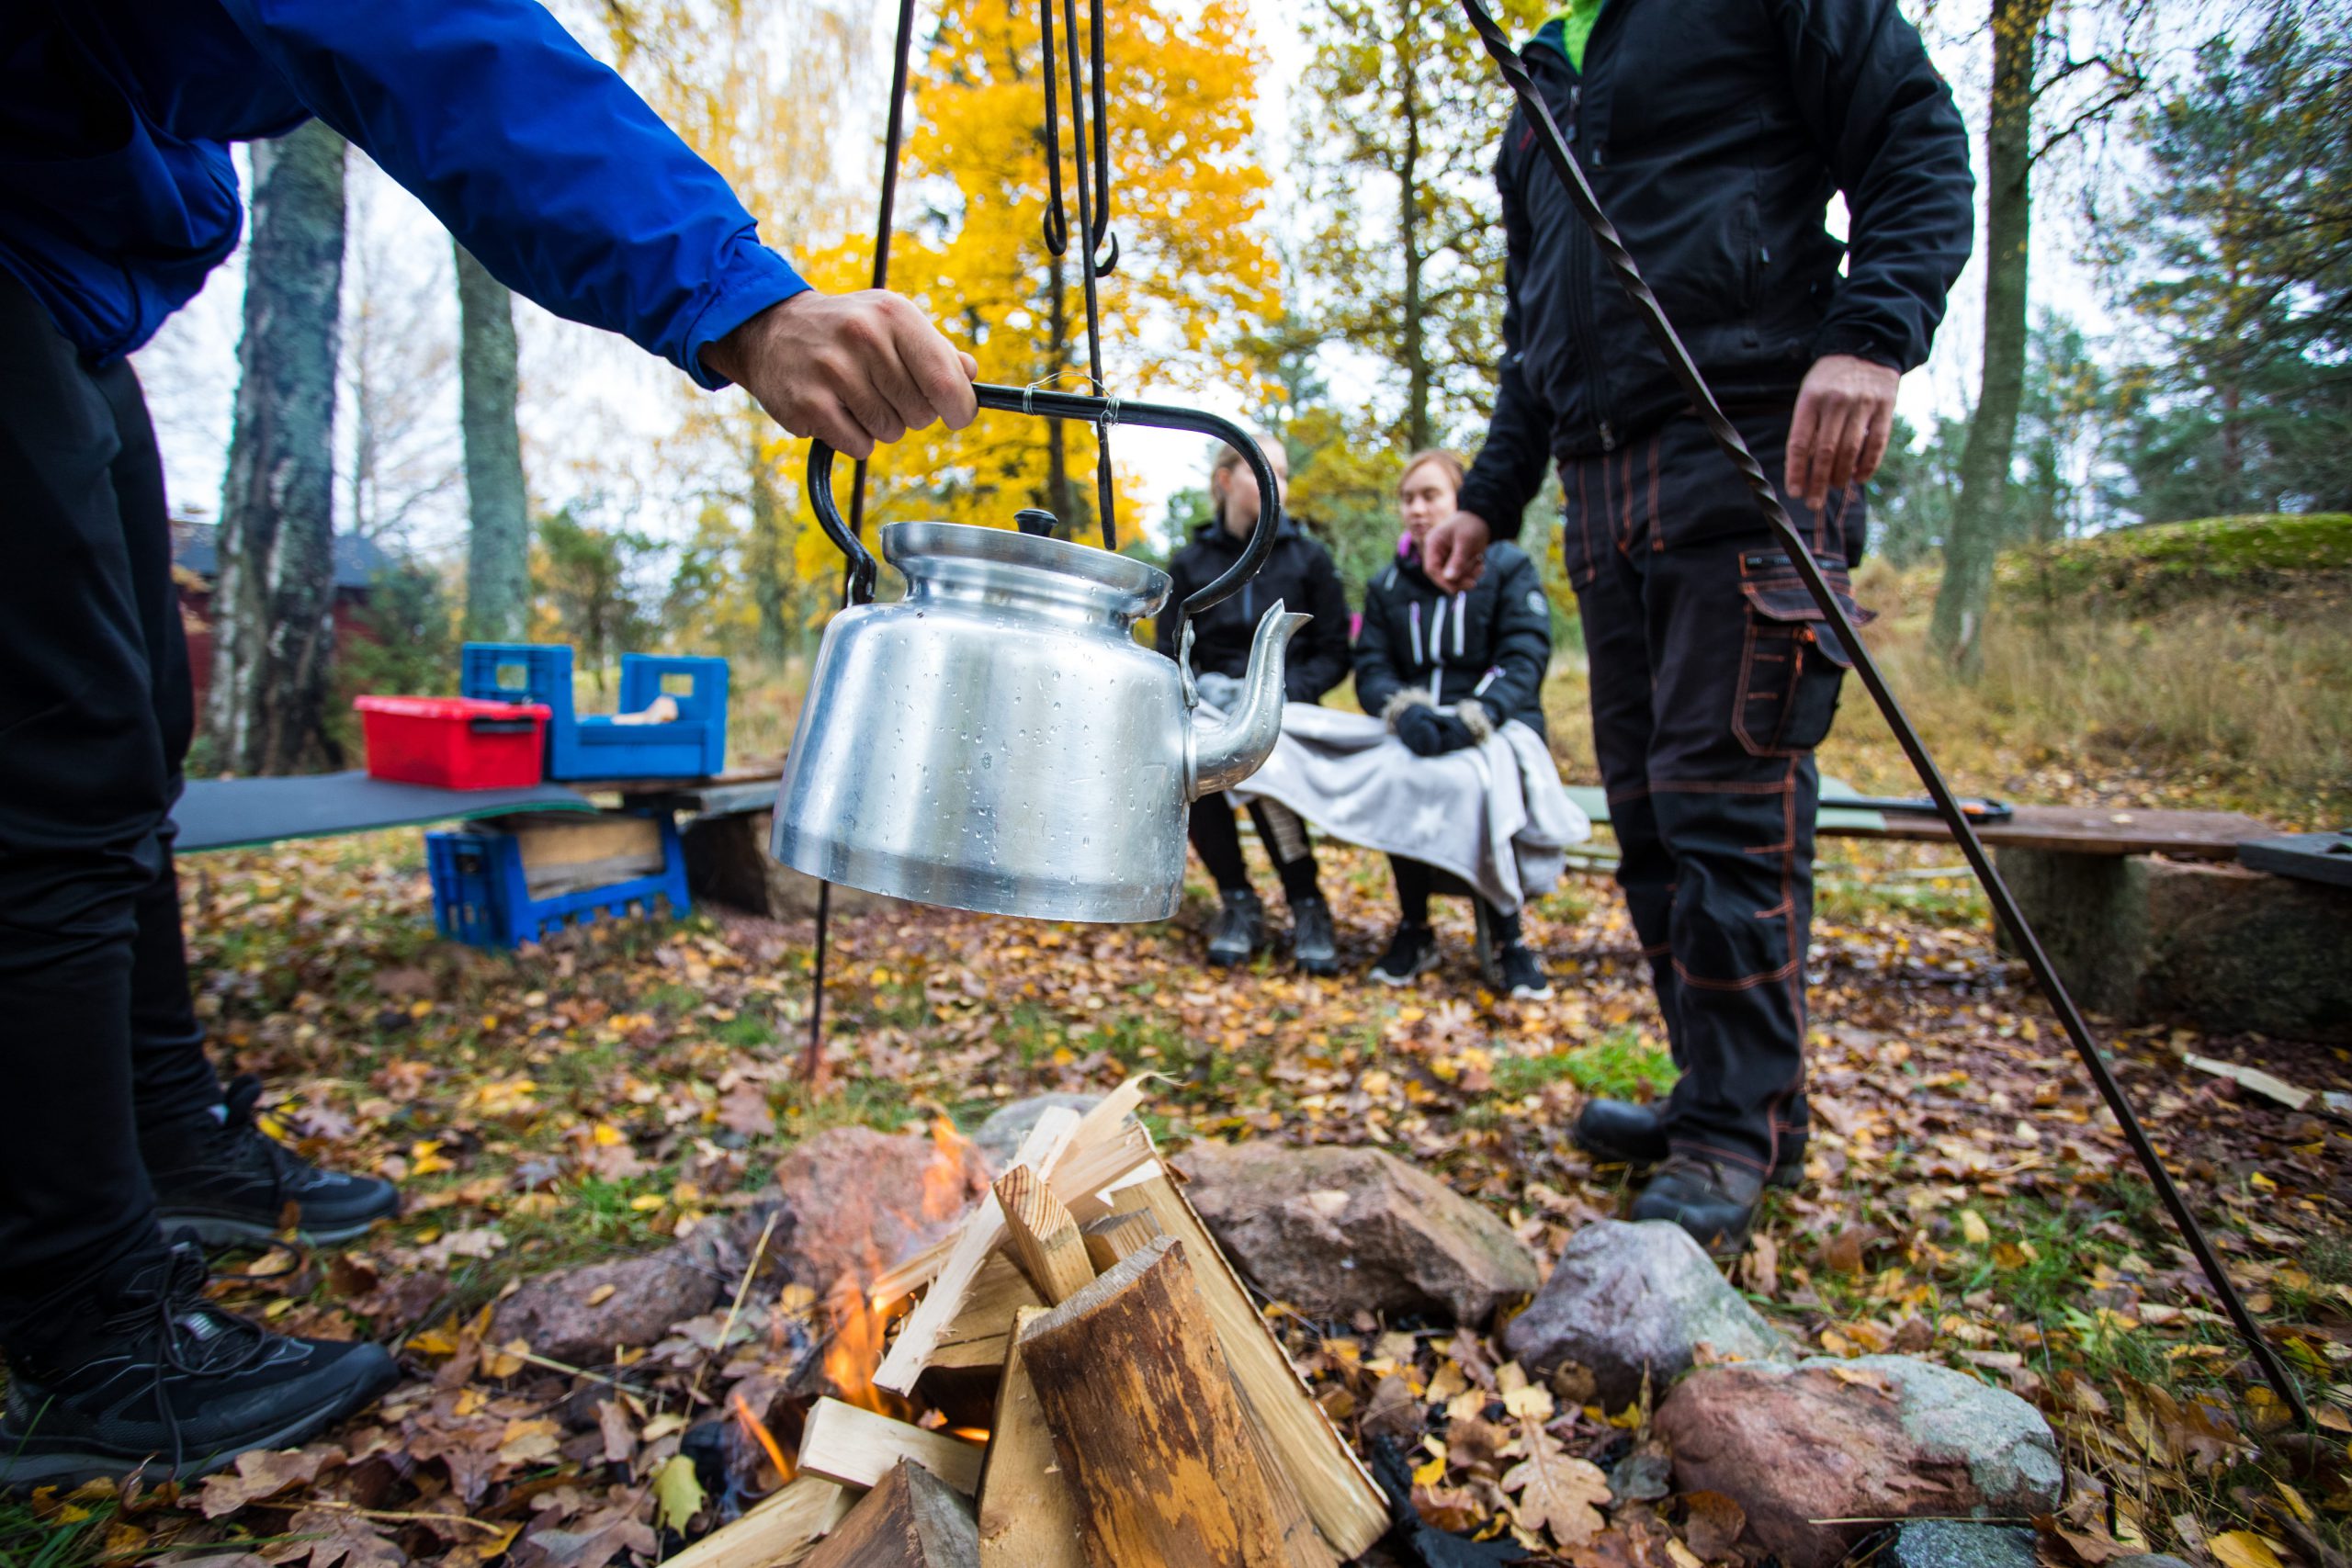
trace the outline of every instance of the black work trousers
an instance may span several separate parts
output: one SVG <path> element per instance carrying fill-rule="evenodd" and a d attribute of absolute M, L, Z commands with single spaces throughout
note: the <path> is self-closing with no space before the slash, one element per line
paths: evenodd
<path fill-rule="evenodd" d="M 1809 1121 L 1804 1096 L 1806 962 L 1813 897 L 1814 820 L 1819 784 L 1812 751 L 1830 728 L 1849 658 L 1826 627 L 1737 474 L 1692 418 L 1606 457 L 1565 465 L 1564 551 L 1580 608 L 1589 659 L 1596 751 L 1622 855 L 1617 877 L 1653 977 L 1679 1077 L 1664 1111 L 1670 1146 L 1763 1171 L 1801 1151 Z M 1819 513 L 1782 497 L 1841 593 L 1863 547 L 1867 514 L 1859 491 L 1833 497 Z M 1782 472 L 1789 411 L 1743 415 L 1743 434 L 1777 483 Z"/>
<path fill-rule="evenodd" d="M 87 365 L 22 286 L 0 272 L 0 1079 L 9 1099 L 9 1132 L 0 1138 L 0 1347 L 35 1334 L 57 1303 L 161 1244 L 139 1133 L 212 1111 L 220 1096 L 190 1003 L 169 822 L 193 722 L 187 650 L 171 570 L 171 541 L 159 456 L 136 377 L 127 365 Z"/>
<path fill-rule="evenodd" d="M 1273 863 L 1290 905 L 1318 897 L 1317 868 L 1305 823 L 1286 807 L 1254 799 L 1249 807 L 1261 845 Z M 1231 797 L 1221 793 L 1194 803 L 1188 815 L 1188 838 L 1222 894 L 1250 889 L 1250 884 Z"/>

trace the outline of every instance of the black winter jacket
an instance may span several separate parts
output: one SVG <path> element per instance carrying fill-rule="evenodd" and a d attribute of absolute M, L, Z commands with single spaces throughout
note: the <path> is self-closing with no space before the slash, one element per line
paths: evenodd
<path fill-rule="evenodd" d="M 1328 549 L 1285 513 L 1269 556 L 1258 574 L 1229 597 L 1194 620 L 1193 664 L 1196 672 L 1241 677 L 1245 672 L 1259 618 L 1278 600 L 1314 617 L 1292 638 L 1285 659 L 1285 694 L 1290 701 L 1317 702 L 1346 678 L 1349 665 L 1349 612 L 1345 589 Z M 1168 568 L 1175 587 L 1156 620 L 1155 643 L 1161 654 L 1175 658 L 1176 609 L 1183 598 L 1221 576 L 1240 556 L 1245 545 L 1214 519 L 1198 525 L 1191 542 L 1176 552 Z"/>
<path fill-rule="evenodd" d="M 1965 129 L 1917 32 L 1890 0 L 1609 0 L 1589 40 L 1579 75 L 1547 27 L 1523 57 L 1578 162 L 1709 384 L 1726 404 L 1790 404 L 1814 360 L 1841 353 L 1908 371 L 1925 362 L 1950 287 L 1970 254 L 1974 199 Z M 1507 241 L 1505 344 L 1495 415 L 1459 502 L 1510 539 L 1552 461 L 1589 457 L 1644 435 L 1690 406 L 1537 143 L 1537 131 L 1522 106 L 1507 127 L 1496 166 Z M 1850 251 L 1824 230 L 1826 202 L 1842 190 L 1849 211 Z"/>
<path fill-rule="evenodd" d="M 1516 718 L 1545 733 L 1540 692 L 1552 649 L 1549 606 L 1532 559 L 1516 546 L 1500 541 L 1489 547 L 1478 583 L 1463 593 L 1442 594 L 1423 572 L 1417 557 L 1404 559 L 1374 575 L 1366 587 L 1363 622 L 1353 650 L 1355 694 L 1364 713 L 1392 720 L 1399 703 L 1424 699 L 1449 710 L 1474 697 L 1493 728 Z M 1480 724 L 1472 721 L 1472 731 L 1483 739 Z"/>

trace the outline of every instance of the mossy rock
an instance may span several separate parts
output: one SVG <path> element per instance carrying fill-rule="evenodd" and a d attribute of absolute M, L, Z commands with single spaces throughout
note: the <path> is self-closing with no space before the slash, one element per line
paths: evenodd
<path fill-rule="evenodd" d="M 2052 546 L 2007 551 L 1999 558 L 1996 579 L 2005 597 L 2019 603 L 2145 611 L 2199 600 L 2244 598 L 2352 587 L 2352 513 L 2234 516 L 2125 528 Z"/>

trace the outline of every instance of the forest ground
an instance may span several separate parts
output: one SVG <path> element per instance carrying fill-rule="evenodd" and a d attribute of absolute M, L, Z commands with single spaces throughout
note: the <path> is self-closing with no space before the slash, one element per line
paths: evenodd
<path fill-rule="evenodd" d="M 1605 877 L 1573 874 L 1526 922 L 1558 987 L 1550 1002 L 1498 1001 L 1475 981 L 1466 908 L 1440 903 L 1446 966 L 1408 995 L 1362 982 L 1394 920 L 1385 865 L 1372 854 L 1326 848 L 1345 976 L 1310 980 L 1273 960 L 1229 976 L 1198 965 L 1206 886 L 1166 925 L 1087 929 L 921 909 L 838 920 L 828 1014 L 831 1088 L 813 1096 L 796 1076 L 808 1012 L 812 928 L 704 908 L 679 924 L 623 923 L 507 957 L 435 942 L 418 835 L 405 832 L 189 858 L 183 883 L 199 1000 L 223 1065 L 265 1075 L 277 1128 L 319 1161 L 400 1179 L 408 1213 L 348 1249 L 252 1251 L 224 1259 L 221 1299 L 288 1332 L 377 1337 L 400 1354 L 408 1381 L 380 1408 L 292 1461 L 179 1495 L 159 1487 L 0 1504 L 0 1562 L 43 1568 L 254 1551 L 277 1563 L 377 1568 L 410 1559 L 594 1568 L 654 1540 L 651 1477 L 692 1416 L 762 1367 L 760 1343 L 806 1348 L 823 1326 L 789 1295 L 719 1349 L 717 1319 L 689 1321 L 644 1361 L 604 1462 L 567 1456 L 599 1422 L 580 1381 L 481 1343 L 481 1312 L 512 1281 L 569 1264 L 650 1250 L 741 1207 L 792 1145 L 831 1125 L 968 1129 L 1004 1100 L 1043 1090 L 1101 1090 L 1140 1070 L 1160 1073 L 1148 1117 L 1164 1144 L 1240 1136 L 1385 1145 L 1490 1206 L 1548 1258 L 1577 1224 L 1617 1212 L 1625 1193 L 1565 1140 L 1582 1096 L 1658 1094 L 1673 1075 L 1632 931 Z M 2180 1052 L 2261 1066 L 2310 1090 L 2352 1090 L 2352 1053 L 2245 1034 L 2100 1026 L 2120 1077 L 2273 1340 L 2305 1382 L 2323 1430 L 2295 1433 L 2234 1341 L 2042 1002 L 1988 939 L 1983 904 L 1946 849 L 1845 842 L 1826 847 L 1812 970 L 1815 1148 L 1806 1189 L 1771 1196 L 1736 1283 L 1805 1348 L 1841 1357 L 1896 1348 L 1942 1360 L 2038 1404 L 2064 1439 L 2075 1486 L 2052 1550 L 2087 1564 L 2139 1541 L 2234 1568 L 2339 1568 L 2352 1510 L 2352 1130 L 2188 1067 Z M 2244 757 L 2018 738 L 2029 726 L 1910 679 L 1919 712 L 1961 786 L 2015 797 L 2243 807 L 2300 828 L 2343 815 L 2345 785 L 2284 784 Z M 1495 1341 L 1421 1323 L 1315 1323 L 1280 1320 L 1297 1360 L 1348 1427 L 1389 1374 L 1423 1392 L 1492 1374 Z M 1607 1530 L 1566 1554 L 1582 1568 L 1690 1568 L 1690 1517 L 1673 1498 L 1612 1506 Z M 1492 1455 L 1444 1415 L 1425 1500 L 1456 1529 L 1510 1524 Z M 1910 787 L 1858 689 L 1824 766 L 1869 790 Z M 1564 1409 L 1552 1426 L 1573 1453 L 1607 1459 L 1639 1438 L 1645 1412 Z M 1564 658 L 1548 694 L 1565 773 L 1588 780 L 1579 672 Z M 1913 595 L 1876 635 L 1900 672 L 1925 602 Z"/>

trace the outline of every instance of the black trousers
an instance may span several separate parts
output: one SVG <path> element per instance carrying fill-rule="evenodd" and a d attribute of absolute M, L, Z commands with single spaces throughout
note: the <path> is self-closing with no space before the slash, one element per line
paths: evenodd
<path fill-rule="evenodd" d="M 1521 919 L 1517 913 L 1506 915 L 1478 897 L 1475 890 L 1454 874 L 1423 863 L 1393 854 L 1389 858 L 1403 921 L 1410 925 L 1426 926 L 1429 922 L 1429 903 L 1432 895 L 1464 895 L 1473 899 L 1498 943 L 1510 944 L 1521 939 Z"/>
<path fill-rule="evenodd" d="M 1219 794 L 1194 803 L 1188 815 L 1188 838 L 1222 894 L 1250 889 L 1250 883 L 1230 796 Z M 1318 896 L 1317 868 L 1305 823 L 1285 811 L 1288 823 L 1276 821 L 1264 800 L 1253 800 L 1249 807 L 1261 844 L 1276 870 L 1290 903 Z M 1284 840 L 1294 835 L 1297 854 L 1285 859 Z"/>
<path fill-rule="evenodd" d="M 1665 1110 L 1670 1145 L 1763 1170 L 1801 1149 L 1807 1127 L 1803 1057 L 1817 775 L 1812 750 L 1830 728 L 1847 661 L 1734 470 L 1693 419 L 1604 457 L 1566 465 L 1565 553 L 1580 607 L 1589 658 L 1596 750 L 1622 858 L 1617 876 L 1650 969 L 1680 1077 Z M 1865 505 L 1855 491 L 1814 513 L 1783 496 L 1841 592 L 1865 542 Z M 1776 482 L 1781 472 L 1790 414 L 1783 409 L 1742 417 L 1743 433 Z"/>
<path fill-rule="evenodd" d="M 127 365 L 86 365 L 22 287 L 0 272 L 0 1079 L 9 1097 L 9 1132 L 0 1139 L 0 1346 L 37 1327 L 44 1309 L 161 1243 L 139 1133 L 211 1111 L 220 1096 L 190 1003 L 169 823 L 193 723 L 188 666 L 171 569 L 171 544 L 160 459 L 137 379 Z"/>

